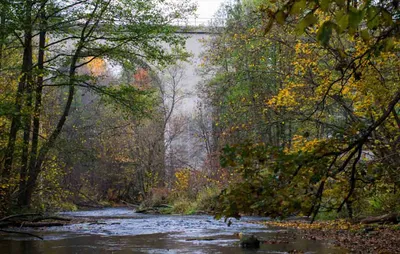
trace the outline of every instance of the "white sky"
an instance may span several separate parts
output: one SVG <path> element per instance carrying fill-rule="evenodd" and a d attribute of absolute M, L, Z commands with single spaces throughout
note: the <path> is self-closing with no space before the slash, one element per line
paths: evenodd
<path fill-rule="evenodd" d="M 212 18 L 214 14 L 219 8 L 222 3 L 226 1 L 224 0 L 197 0 L 198 7 L 197 12 L 199 18 Z"/>
<path fill-rule="evenodd" d="M 198 22 L 196 23 L 200 23 L 205 24 L 212 18 L 223 2 L 230 1 L 228 0 L 197 0 L 197 4 L 198 8 L 197 7 L 197 12 L 198 18 L 197 16 Z"/>

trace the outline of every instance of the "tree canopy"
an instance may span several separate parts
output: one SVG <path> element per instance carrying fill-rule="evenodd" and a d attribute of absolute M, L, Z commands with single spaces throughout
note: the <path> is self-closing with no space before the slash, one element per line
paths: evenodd
<path fill-rule="evenodd" d="M 341 211 L 346 210 L 350 217 L 367 207 L 378 199 L 386 199 L 388 209 L 397 210 L 399 179 L 399 106 L 400 94 L 398 70 L 399 66 L 398 15 L 397 1 L 245 1 L 226 8 L 226 27 L 217 30 L 221 33 L 209 42 L 209 49 L 205 55 L 207 71 L 216 75 L 203 87 L 214 108 L 215 129 L 219 136 L 218 143 L 222 150 L 221 165 L 236 176 L 220 196 L 219 212 L 221 216 L 236 217 L 243 213 L 259 213 L 271 216 L 285 216 L 299 214 L 316 216 L 320 212 Z"/>

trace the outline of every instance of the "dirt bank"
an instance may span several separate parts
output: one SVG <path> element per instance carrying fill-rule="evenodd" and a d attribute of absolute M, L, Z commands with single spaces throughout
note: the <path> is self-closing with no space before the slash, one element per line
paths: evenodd
<path fill-rule="evenodd" d="M 287 228 L 293 228 L 298 230 L 298 237 L 314 240 L 330 240 L 335 245 L 347 249 L 352 253 L 400 253 L 400 225 L 382 225 L 374 224 L 370 225 L 352 224 L 343 220 L 335 220 L 337 221 L 321 222 L 315 222 L 311 224 L 305 221 L 272 221 L 264 222 L 267 226 Z"/>

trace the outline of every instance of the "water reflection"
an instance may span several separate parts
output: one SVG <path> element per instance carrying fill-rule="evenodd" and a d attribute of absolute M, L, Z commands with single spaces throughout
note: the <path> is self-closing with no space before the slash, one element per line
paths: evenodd
<path fill-rule="evenodd" d="M 224 253 L 228 254 L 251 253 L 282 253 L 296 250 L 300 250 L 311 253 L 345 253 L 340 251 L 327 247 L 320 243 L 312 242 L 307 243 L 303 241 L 287 244 L 262 245 L 260 249 L 256 250 L 249 250 L 241 249 L 232 242 L 228 245 L 221 245 L 217 242 L 213 244 L 207 243 L 200 243 L 177 241 L 173 241 L 164 234 L 158 235 L 146 235 L 131 237 L 107 237 L 98 235 L 81 237 L 50 241 L 1 241 L 0 244 L 1 253 L 25 253 L 29 254 L 50 253 L 64 254 L 77 253 L 119 253 L 123 254 L 128 253 Z"/>

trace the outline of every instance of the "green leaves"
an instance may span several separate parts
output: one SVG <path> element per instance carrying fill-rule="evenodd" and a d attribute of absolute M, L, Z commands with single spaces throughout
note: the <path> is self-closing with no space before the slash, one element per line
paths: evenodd
<path fill-rule="evenodd" d="M 296 32 L 299 34 L 303 33 L 306 28 L 312 25 L 313 25 L 318 22 L 318 20 L 316 16 L 312 13 L 309 13 L 304 17 L 296 27 Z"/>
<path fill-rule="evenodd" d="M 335 19 L 337 24 L 341 30 L 342 31 L 346 30 L 348 26 L 349 22 L 349 17 L 345 11 L 343 10 L 339 11 L 338 11 Z"/>
<path fill-rule="evenodd" d="M 354 8 L 350 8 L 348 14 L 349 34 L 354 34 L 357 30 L 360 24 L 363 19 L 364 15 L 364 11 L 362 10 L 358 10 Z"/>
<path fill-rule="evenodd" d="M 375 6 L 370 6 L 367 10 L 367 27 L 370 29 L 374 29 L 378 27 L 379 23 L 379 11 L 377 7 Z"/>
<path fill-rule="evenodd" d="M 394 39 L 392 37 L 388 37 L 390 38 L 385 39 L 383 43 L 384 43 L 384 51 L 386 51 L 386 52 L 391 50 L 394 46 Z"/>
<path fill-rule="evenodd" d="M 275 17 L 278 23 L 282 25 L 283 25 L 286 19 L 286 17 L 285 13 L 281 10 L 277 12 Z"/>
<path fill-rule="evenodd" d="M 14 104 L 10 101 L 1 101 L 0 104 L 0 117 L 5 116 L 10 116 L 14 114 L 18 114 L 20 113 L 16 111 L 15 108 Z"/>
<path fill-rule="evenodd" d="M 302 0 L 295 0 L 294 2 L 290 2 L 285 5 L 277 7 L 279 8 L 274 17 L 277 23 L 283 25 L 288 19 L 289 16 L 294 18 L 289 20 L 297 20 L 299 21 L 296 27 L 296 33 L 301 35 L 307 27 L 314 25 L 320 21 L 324 21 L 318 32 L 318 39 L 322 45 L 327 45 L 332 35 L 333 29 L 340 35 L 346 33 L 354 36 L 358 31 L 365 42 L 369 42 L 373 38 L 377 38 L 380 34 L 389 35 L 385 32 L 391 29 L 396 25 L 394 21 L 396 13 L 392 8 L 381 2 L 377 3 L 370 1 L 366 1 L 362 4 L 355 6 L 351 0 L 318 0 L 315 4 Z M 378 27 L 383 28 L 376 33 L 369 30 L 377 31 Z"/>
<path fill-rule="evenodd" d="M 340 7 L 344 7 L 346 4 L 346 0 L 334 0 L 335 3 Z"/>
<path fill-rule="evenodd" d="M 367 42 L 369 41 L 371 37 L 367 29 L 363 29 L 365 30 L 361 30 L 360 32 L 361 38 L 365 41 L 363 42 Z"/>
<path fill-rule="evenodd" d="M 302 211 L 309 211 L 311 202 L 301 202 L 311 197 L 302 188 L 306 188 L 309 184 L 314 185 L 321 181 L 322 177 L 322 171 L 320 170 L 325 168 L 326 161 L 322 161 L 307 163 L 309 159 L 308 155 L 301 153 L 290 154 L 277 147 L 270 146 L 263 143 L 259 143 L 245 142 L 247 143 L 238 144 L 225 147 L 221 156 L 229 170 L 239 176 L 239 180 L 232 184 L 222 192 L 219 198 L 219 205 L 216 211 L 219 217 L 233 217 L 243 213 L 255 213 L 275 217 L 284 217 L 294 213 L 298 213 Z M 300 172 L 297 165 L 308 165 L 309 169 Z M 299 173 L 299 177 L 294 176 Z"/>
<path fill-rule="evenodd" d="M 333 28 L 337 25 L 331 21 L 325 21 L 319 29 L 317 33 L 317 37 L 318 41 L 320 41 L 322 45 L 326 46 L 329 42 L 330 38 L 331 37 Z"/>
<path fill-rule="evenodd" d="M 307 2 L 305 1 L 307 0 L 298 0 L 297 2 L 296 0 L 292 7 L 290 11 L 291 14 L 298 14 L 305 10 Z"/>
<path fill-rule="evenodd" d="M 331 2 L 330 0 L 320 0 L 319 3 L 321 10 L 324 10 L 322 11 L 327 12 L 329 9 Z"/>
<path fill-rule="evenodd" d="M 392 14 L 390 13 L 385 9 L 381 9 L 382 16 L 384 25 L 388 26 L 392 26 L 394 24 Z"/>

